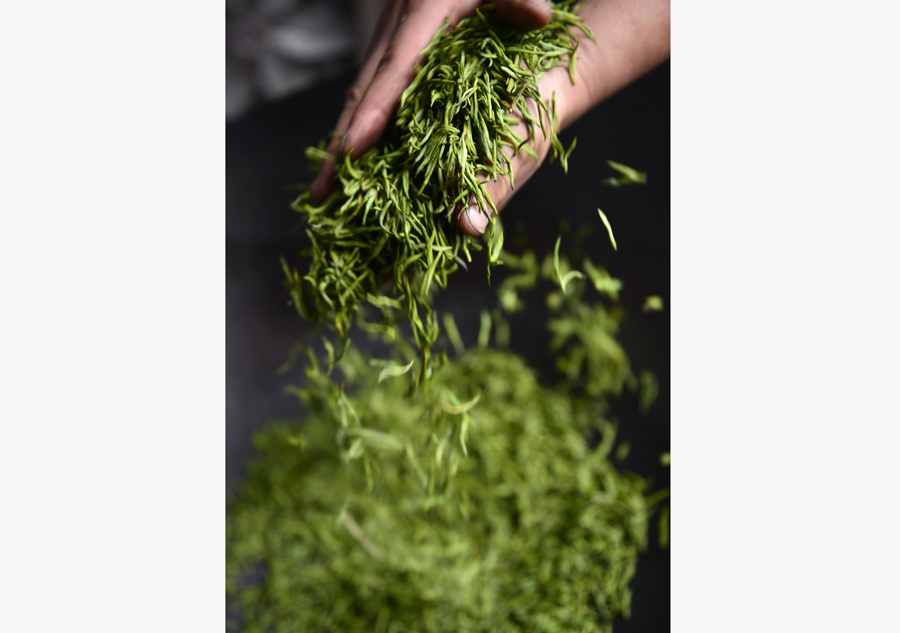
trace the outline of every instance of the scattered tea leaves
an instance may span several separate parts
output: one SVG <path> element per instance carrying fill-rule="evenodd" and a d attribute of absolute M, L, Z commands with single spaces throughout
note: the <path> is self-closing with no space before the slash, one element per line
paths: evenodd
<path fill-rule="evenodd" d="M 610 633 L 613 618 L 630 613 L 630 585 L 639 552 L 646 546 L 652 502 L 645 480 L 618 472 L 611 461 L 615 431 L 594 403 L 539 384 L 533 371 L 512 353 L 476 347 L 436 369 L 426 388 L 410 392 L 402 380 L 377 383 L 376 372 L 353 347 L 337 365 L 351 394 L 343 401 L 338 387 L 328 377 L 312 375 L 298 392 L 309 412 L 303 425 L 276 424 L 255 435 L 259 458 L 248 466 L 248 481 L 228 508 L 226 530 L 226 585 L 242 612 L 245 633 L 302 631 L 391 632 L 525 631 L 577 631 Z M 361 416 L 344 431 L 340 421 L 348 405 Z M 592 430 L 600 433 L 601 442 L 593 449 L 585 439 Z"/>

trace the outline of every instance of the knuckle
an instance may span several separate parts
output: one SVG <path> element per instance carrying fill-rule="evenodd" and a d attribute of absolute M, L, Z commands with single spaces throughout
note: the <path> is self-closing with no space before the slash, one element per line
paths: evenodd
<path fill-rule="evenodd" d="M 347 91 L 345 96 L 345 100 L 348 105 L 354 106 L 359 103 L 362 98 L 364 91 L 362 87 L 358 84 L 354 83 Z"/>

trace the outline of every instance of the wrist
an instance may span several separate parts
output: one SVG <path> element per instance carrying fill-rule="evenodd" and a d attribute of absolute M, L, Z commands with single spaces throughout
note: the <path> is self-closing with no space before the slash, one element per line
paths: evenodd
<path fill-rule="evenodd" d="M 606 0 L 585 3 L 579 11 L 586 25 L 594 35 L 594 42 L 578 29 L 572 29 L 578 39 L 573 84 L 567 66 L 557 67 L 548 72 L 542 80 L 542 94 L 549 98 L 555 91 L 560 130 L 565 128 L 589 110 L 668 59 L 670 55 L 669 0 Z M 547 93 L 543 90 L 546 79 Z"/>

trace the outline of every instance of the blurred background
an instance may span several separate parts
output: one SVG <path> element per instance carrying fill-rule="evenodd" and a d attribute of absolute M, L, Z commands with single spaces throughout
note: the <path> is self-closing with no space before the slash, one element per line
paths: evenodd
<path fill-rule="evenodd" d="M 383 3 L 379 0 L 226 0 L 227 53 L 226 152 L 226 485 L 230 494 L 240 482 L 243 461 L 252 456 L 251 435 L 269 421 L 302 417 L 299 401 L 284 394 L 284 386 L 303 380 L 300 366 L 280 375 L 277 371 L 295 345 L 319 345 L 319 330 L 296 315 L 282 286 L 281 256 L 302 268 L 299 252 L 308 245 L 297 215 L 288 208 L 296 193 L 290 187 L 312 180 L 303 150 L 324 138 L 334 125 Z M 557 236 L 563 235 L 563 251 L 580 227 L 587 227 L 588 237 L 579 246 L 592 260 L 623 281 L 621 297 L 625 313 L 620 339 L 636 372 L 652 370 L 659 379 L 659 397 L 647 414 L 638 413 L 637 394 L 628 394 L 615 404 L 614 417 L 619 423 L 619 437 L 633 446 L 623 466 L 653 480 L 656 488 L 669 486 L 669 469 L 660 465 L 659 454 L 669 451 L 670 167 L 669 62 L 598 106 L 560 135 L 565 147 L 578 137 L 566 176 L 558 164 L 545 164 L 502 212 L 508 245 L 524 239 L 540 256 L 552 251 Z M 658 548 L 654 521 L 649 550 L 642 556 L 634 582 L 633 619 L 615 623 L 615 633 L 669 631 L 669 551 Z M 496 305 L 479 259 L 469 272 L 457 271 L 438 297 L 438 309 L 452 311 L 467 345 L 476 341 L 480 309 Z M 545 377 L 553 373 L 544 327 L 546 312 L 540 296 L 534 296 L 527 311 L 511 319 L 512 349 L 525 356 Z M 608 158 L 648 173 L 647 185 L 616 188 L 599 185 L 601 179 L 615 174 L 605 163 Z M 614 253 L 596 211 L 599 206 L 610 219 L 619 246 Z M 648 294 L 662 297 L 666 309 L 661 312 L 643 312 L 643 303 Z"/>
<path fill-rule="evenodd" d="M 226 0 L 226 74 L 227 78 L 226 115 L 229 120 L 236 119 L 254 108 L 297 91 L 311 88 L 321 81 L 339 76 L 361 60 L 371 38 L 385 0 Z"/>

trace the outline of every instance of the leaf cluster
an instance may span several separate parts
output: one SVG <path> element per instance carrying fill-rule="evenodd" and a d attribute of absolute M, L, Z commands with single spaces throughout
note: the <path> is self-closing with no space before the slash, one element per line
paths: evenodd
<path fill-rule="evenodd" d="M 439 31 L 424 52 L 424 61 L 402 97 L 396 114 L 377 145 L 354 160 L 347 152 L 336 166 L 337 189 L 319 205 L 312 203 L 308 191 L 301 194 L 292 206 L 307 219 L 311 261 L 307 274 L 283 264 L 293 302 L 303 316 L 331 321 L 340 336 L 345 336 L 367 295 L 382 296 L 381 289 L 390 284 L 391 299 L 412 325 L 416 346 L 424 353 L 423 373 L 441 328 L 431 308 L 431 291 L 435 286 L 446 287 L 448 275 L 472 262 L 472 252 L 488 248 L 487 269 L 499 262 L 503 242 L 501 225 L 494 219 L 486 239 L 466 236 L 457 229 L 451 217 L 475 201 L 484 212 L 494 207 L 481 188 L 489 180 L 506 176 L 514 182 L 509 157 L 520 151 L 534 153 L 527 141 L 540 129 L 551 141 L 551 158 L 558 157 L 565 169 L 569 152 L 559 142 L 554 100 L 541 97 L 537 82 L 547 70 L 567 63 L 573 81 L 577 39 L 573 30 L 589 31 L 573 11 L 573 1 L 554 4 L 552 22 L 545 28 L 526 32 L 499 19 L 493 6 L 486 5 L 451 29 Z M 314 170 L 327 158 L 323 145 L 306 151 Z M 513 130 L 521 121 L 527 130 L 523 138 Z M 381 326 L 389 328 L 392 321 L 387 309 Z"/>
<path fill-rule="evenodd" d="M 463 631 L 610 631 L 613 616 L 629 614 L 631 597 L 628 583 L 635 570 L 638 553 L 646 544 L 650 505 L 644 480 L 617 472 L 610 459 L 614 444 L 614 427 L 588 402 L 542 386 L 521 359 L 508 352 L 476 347 L 440 367 L 422 389 L 409 392 L 408 381 L 398 378 L 378 382 L 377 373 L 352 346 L 336 366 L 346 376 L 342 386 L 314 370 L 298 393 L 310 411 L 304 424 L 272 426 L 255 437 L 260 455 L 239 498 L 228 508 L 228 588 L 238 598 L 247 632 Z M 591 428 L 602 438 L 593 449 L 585 439 Z"/>

